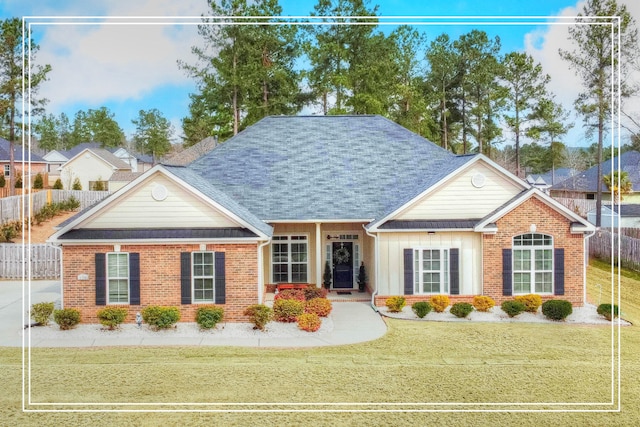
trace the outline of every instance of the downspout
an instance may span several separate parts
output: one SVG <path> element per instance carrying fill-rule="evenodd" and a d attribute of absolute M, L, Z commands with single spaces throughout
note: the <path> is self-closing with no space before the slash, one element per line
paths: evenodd
<path fill-rule="evenodd" d="M 258 285 L 257 283 L 258 289 L 258 303 L 263 304 L 264 285 L 263 262 L 263 248 L 271 242 L 271 237 L 262 244 L 258 245 L 257 251 L 258 253 Z"/>
<path fill-rule="evenodd" d="M 375 304 L 375 297 L 378 293 L 379 279 L 379 243 L 378 236 L 369 232 L 363 223 L 363 228 L 366 234 L 374 239 L 374 251 L 375 273 L 375 288 L 373 292 L 372 292 L 370 305 L 375 312 L 379 311 Z"/>
<path fill-rule="evenodd" d="M 596 227 L 594 231 L 590 234 L 585 236 L 583 244 L 584 257 L 583 268 L 583 305 L 587 304 L 587 273 L 586 271 L 589 260 L 589 252 L 588 248 L 589 238 L 593 236 L 596 232 L 600 231 L 600 227 Z"/>

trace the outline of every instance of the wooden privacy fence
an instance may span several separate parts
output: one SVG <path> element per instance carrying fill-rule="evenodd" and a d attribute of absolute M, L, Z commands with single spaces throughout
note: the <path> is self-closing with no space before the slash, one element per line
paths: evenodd
<path fill-rule="evenodd" d="M 24 195 L 0 198 L 0 224 L 10 221 L 21 220 L 23 213 L 29 213 L 29 201 L 31 204 L 31 214 L 32 216 L 43 208 L 48 203 L 58 203 L 67 200 L 72 197 L 76 198 L 80 203 L 80 210 L 84 209 L 103 199 L 109 195 L 109 191 L 88 191 L 66 190 L 45 190 Z"/>
<path fill-rule="evenodd" d="M 589 238 L 589 255 L 592 257 L 610 260 L 616 253 L 621 266 L 627 268 L 640 271 L 640 239 L 630 237 L 614 233 L 604 230 L 600 230 Z M 620 251 L 618 255 L 618 241 L 620 245 Z"/>
<path fill-rule="evenodd" d="M 554 197 L 555 200 L 559 202 L 572 211 L 585 218 L 587 217 L 587 213 L 592 210 L 596 209 L 596 200 L 581 199 Z"/>
<path fill-rule="evenodd" d="M 46 244 L 34 244 L 30 245 L 12 244 L 0 244 L 0 278 L 7 279 L 21 279 L 30 275 L 31 279 L 56 279 L 60 278 L 61 272 L 61 253 L 60 249 L 52 245 Z"/>

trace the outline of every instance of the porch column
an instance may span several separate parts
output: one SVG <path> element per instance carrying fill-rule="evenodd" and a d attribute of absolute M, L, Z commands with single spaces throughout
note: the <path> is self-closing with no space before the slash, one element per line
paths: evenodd
<path fill-rule="evenodd" d="M 322 249 L 321 228 L 321 223 L 315 223 L 316 229 L 316 262 L 315 260 L 316 268 L 316 287 L 322 287 L 322 270 L 321 261 Z"/>

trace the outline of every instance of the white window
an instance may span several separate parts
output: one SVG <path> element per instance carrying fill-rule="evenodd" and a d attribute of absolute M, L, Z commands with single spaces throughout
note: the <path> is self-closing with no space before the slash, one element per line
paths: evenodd
<path fill-rule="evenodd" d="M 9 176 L 10 174 L 10 166 L 11 165 L 7 164 L 5 165 L 4 166 L 4 176 Z"/>
<path fill-rule="evenodd" d="M 272 244 L 272 278 L 274 283 L 305 283 L 309 280 L 307 279 L 308 265 L 308 238 L 304 235 L 288 235 L 286 236 L 274 236 Z"/>
<path fill-rule="evenodd" d="M 194 303 L 214 303 L 214 280 L 215 276 L 214 271 L 214 252 L 192 252 L 192 282 L 193 290 L 192 294 Z"/>
<path fill-rule="evenodd" d="M 108 304 L 129 304 L 129 253 L 107 253 L 107 286 Z"/>
<path fill-rule="evenodd" d="M 542 294 L 546 293 L 549 294 L 553 292 L 553 240 L 551 236 L 535 233 L 529 233 L 513 237 L 513 288 L 514 294 L 527 294 L 531 293 Z"/>
<path fill-rule="evenodd" d="M 449 293 L 449 249 L 414 249 L 414 294 L 445 294 Z"/>

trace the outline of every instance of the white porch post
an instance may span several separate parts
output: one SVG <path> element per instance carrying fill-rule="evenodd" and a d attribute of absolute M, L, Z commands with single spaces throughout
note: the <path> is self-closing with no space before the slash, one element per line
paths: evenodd
<path fill-rule="evenodd" d="M 315 262 L 316 266 L 316 287 L 322 287 L 322 268 L 321 264 L 322 248 L 321 232 L 320 223 L 315 223 L 316 229 L 316 258 Z"/>

